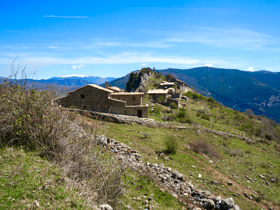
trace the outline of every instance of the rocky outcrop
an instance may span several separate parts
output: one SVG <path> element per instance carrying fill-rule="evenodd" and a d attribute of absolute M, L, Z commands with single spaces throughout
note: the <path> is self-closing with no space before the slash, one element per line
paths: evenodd
<path fill-rule="evenodd" d="M 155 76 L 156 78 L 160 74 L 154 71 L 150 68 L 143 68 L 139 71 L 133 72 L 131 73 L 128 81 L 126 85 L 126 91 L 131 92 L 144 92 L 144 88 L 148 85 L 149 79 L 151 76 Z"/>

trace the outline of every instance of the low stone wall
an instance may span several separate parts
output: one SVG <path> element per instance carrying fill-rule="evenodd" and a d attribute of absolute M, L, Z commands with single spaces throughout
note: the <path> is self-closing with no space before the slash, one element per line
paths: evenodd
<path fill-rule="evenodd" d="M 150 173 L 152 178 L 156 183 L 160 183 L 160 187 L 165 190 L 169 192 L 172 196 L 176 198 L 183 203 L 190 209 L 196 210 L 201 209 L 216 209 L 231 210 L 240 210 L 239 206 L 234 204 L 234 200 L 232 198 L 228 198 L 222 199 L 222 197 L 213 194 L 209 191 L 201 190 L 196 186 L 191 183 L 191 181 L 188 181 L 186 177 L 170 167 L 166 167 L 162 164 L 150 163 L 149 162 L 143 163 L 141 159 L 141 155 L 137 153 L 137 151 L 128 146 L 113 139 L 110 139 L 103 135 L 97 137 L 96 140 L 98 144 L 108 149 L 115 154 L 118 159 L 124 163 L 132 167 L 132 169 L 136 170 L 140 173 Z M 187 203 L 187 199 L 193 203 Z"/>
<path fill-rule="evenodd" d="M 247 142 L 248 143 L 254 143 L 256 139 L 251 138 L 234 134 L 226 132 L 214 130 L 209 128 L 204 127 L 198 124 L 185 124 L 179 123 L 159 122 L 152 120 L 154 119 L 144 118 L 139 118 L 137 117 L 124 115 L 107 113 L 98 112 L 86 110 L 76 109 L 67 109 L 71 111 L 84 112 L 89 112 L 93 117 L 101 120 L 120 123 L 131 124 L 137 124 L 149 127 L 162 127 L 172 129 L 178 129 L 182 130 L 191 129 L 197 129 L 198 131 L 209 132 L 213 133 L 220 136 L 227 137 L 233 137 L 238 138 Z"/>

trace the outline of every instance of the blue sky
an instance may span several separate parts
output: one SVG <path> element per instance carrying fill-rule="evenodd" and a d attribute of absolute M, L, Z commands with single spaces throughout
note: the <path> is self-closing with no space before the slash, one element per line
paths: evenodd
<path fill-rule="evenodd" d="M 189 68 L 208 65 L 209 66 L 255 71 L 259 70 L 280 71 L 280 1 L 274 1 L 171 1 L 70 1 L 21 1 L 1 1 L 0 14 L 0 76 L 9 76 L 12 60 L 17 56 L 16 63 L 26 67 L 27 74 L 36 73 L 36 79 L 75 74 L 108 77 L 120 77 L 132 71 L 146 67 L 154 67 L 158 69 L 171 68 Z"/>

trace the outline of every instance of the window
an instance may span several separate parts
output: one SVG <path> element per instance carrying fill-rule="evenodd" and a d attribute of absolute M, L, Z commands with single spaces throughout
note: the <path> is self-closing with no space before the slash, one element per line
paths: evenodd
<path fill-rule="evenodd" d="M 81 99 L 85 99 L 85 94 L 81 94 Z"/>
<path fill-rule="evenodd" d="M 134 95 L 132 98 L 132 99 L 134 102 L 136 98 L 135 97 Z"/>

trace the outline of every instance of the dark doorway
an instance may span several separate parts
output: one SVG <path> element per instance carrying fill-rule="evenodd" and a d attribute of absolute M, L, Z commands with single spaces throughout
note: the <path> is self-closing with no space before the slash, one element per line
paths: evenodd
<path fill-rule="evenodd" d="M 138 110 L 138 117 L 142 117 L 142 110 Z"/>

